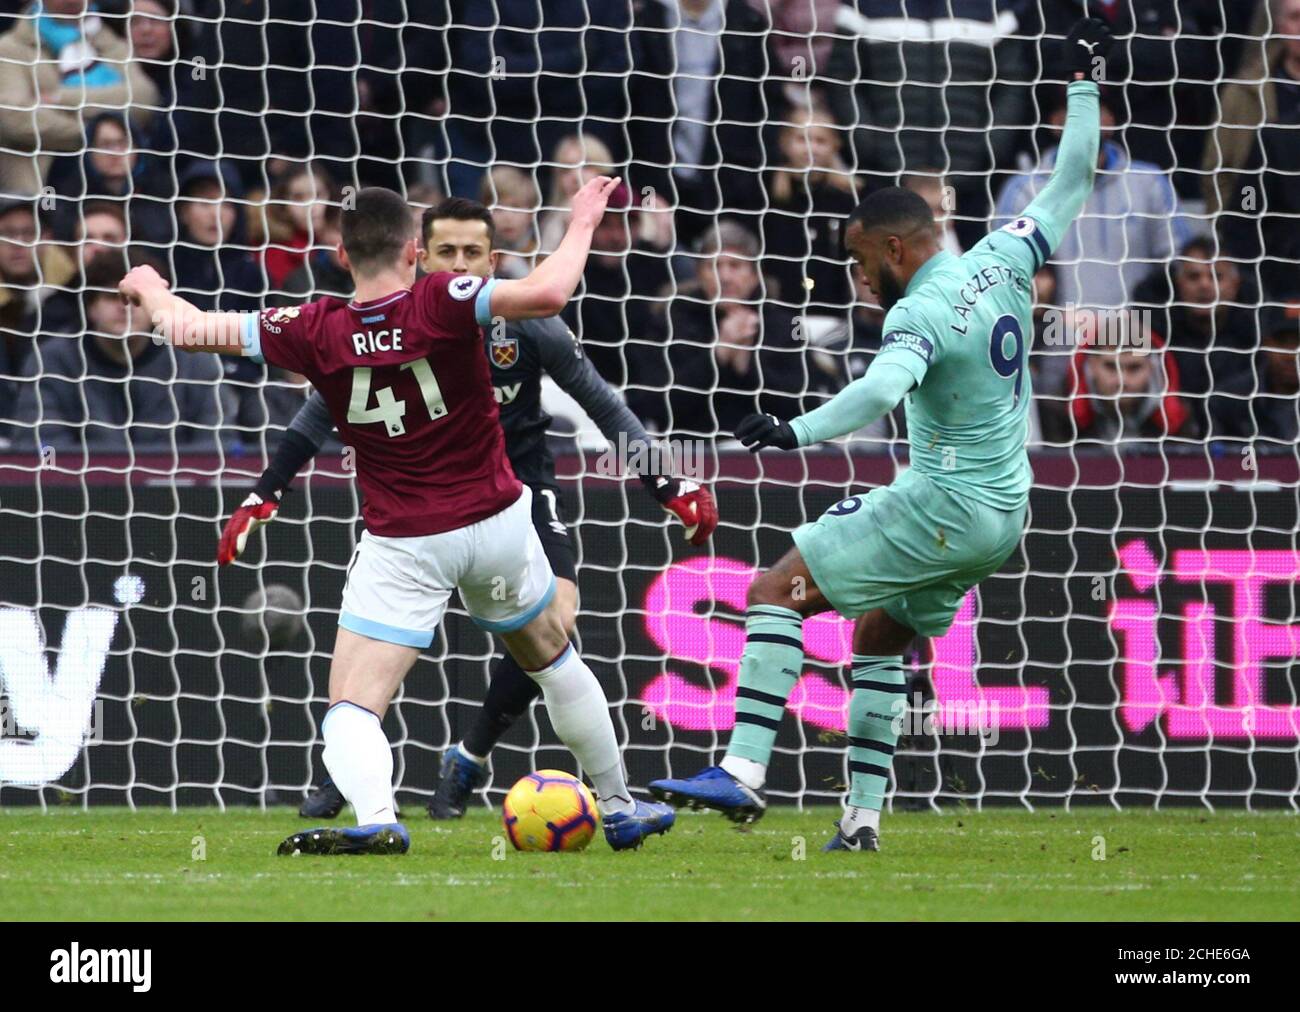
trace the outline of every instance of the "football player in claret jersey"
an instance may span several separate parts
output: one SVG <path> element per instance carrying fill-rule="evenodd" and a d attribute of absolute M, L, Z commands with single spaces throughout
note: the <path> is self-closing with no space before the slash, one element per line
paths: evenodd
<path fill-rule="evenodd" d="M 484 331 L 484 351 L 490 365 L 508 457 L 515 474 L 533 493 L 533 523 L 555 575 L 565 629 L 571 633 L 576 619 L 578 589 L 575 545 L 560 515 L 563 498 L 545 433 L 551 420 L 541 404 L 541 378 L 547 373 L 580 404 L 612 444 L 627 446 L 630 460 L 656 461 L 646 430 L 585 357 L 578 339 L 558 317 L 520 321 Z M 493 668 L 486 699 L 463 739 L 444 753 L 437 789 L 427 808 L 435 819 L 461 818 L 473 791 L 487 782 L 487 756 L 501 737 L 541 693 L 538 686 L 507 652 Z M 292 479 L 320 449 L 334 427 L 325 399 L 316 391 L 293 419 L 265 472 L 225 527 L 218 550 L 218 562 L 225 565 L 242 553 L 250 533 L 273 518 Z M 482 203 L 461 198 L 447 198 L 423 214 L 421 265 L 426 272 L 442 271 L 488 277 L 496 272 L 493 216 Z M 695 481 L 650 469 L 638 475 L 648 493 L 683 524 L 690 543 L 703 545 L 717 525 L 717 509 L 710 492 Z M 308 818 L 333 818 L 341 811 L 344 799 L 328 777 L 305 801 L 299 813 Z"/>
<path fill-rule="evenodd" d="M 393 696 L 421 650 L 430 644 L 454 588 L 476 623 L 500 635 L 508 650 L 540 687 L 555 731 L 592 778 L 608 841 L 616 850 L 638 846 L 648 834 L 667 832 L 674 820 L 670 807 L 633 800 L 628 790 L 607 701 L 597 679 L 568 642 L 551 570 L 531 521 L 531 492 L 514 476 L 507 458 L 480 327 L 492 321 L 555 316 L 568 301 L 580 280 L 595 227 L 618 180 L 598 176 L 574 194 L 569 228 L 556 252 L 527 277 L 512 281 L 438 271 L 416 280 L 419 248 L 407 206 L 399 195 L 383 188 L 363 188 L 343 216 L 339 261 L 352 273 L 356 296 L 252 313 L 204 313 L 173 294 L 152 268 L 134 268 L 119 285 L 124 298 L 144 306 L 156 326 L 176 347 L 252 356 L 304 375 L 323 396 L 341 436 L 355 451 L 365 529 L 349 568 L 329 678 L 330 706 L 322 722 L 325 767 L 358 816 L 355 829 L 320 828 L 292 835 L 281 845 L 280 854 L 399 853 L 407 851 L 410 837 L 395 815 L 392 753 L 380 722 Z"/>
<path fill-rule="evenodd" d="M 770 446 L 788 451 L 853 432 L 886 414 L 906 396 L 911 467 L 889 485 L 845 499 L 793 533 L 794 549 L 750 586 L 734 728 L 724 760 L 692 777 L 654 781 L 652 792 L 675 803 L 716 808 L 738 821 L 753 821 L 765 810 L 762 788 L 781 717 L 803 666 L 802 619 L 830 608 L 855 621 L 848 721 L 850 789 L 847 809 L 825 850 L 871 851 L 879 849 L 879 820 L 904 704 L 903 650 L 917 634 L 935 638 L 947 632 L 967 592 L 1003 564 L 1020 542 L 1033 477 L 1025 447 L 1031 396 L 1027 357 L 1032 325 L 1032 279 L 1081 210 L 1092 187 L 1100 138 L 1099 89 L 1091 77 L 1112 40 L 1104 21 L 1088 18 L 1075 25 L 1065 43 L 1075 79 L 1068 86 L 1068 118 L 1051 181 L 1016 221 L 988 235 L 960 258 L 941 249 L 932 213 L 922 197 L 894 186 L 869 195 L 846 221 L 845 244 L 886 312 L 881 349 L 866 373 L 822 407 L 786 423 L 765 414 L 744 418 L 735 435 L 754 451 Z"/>

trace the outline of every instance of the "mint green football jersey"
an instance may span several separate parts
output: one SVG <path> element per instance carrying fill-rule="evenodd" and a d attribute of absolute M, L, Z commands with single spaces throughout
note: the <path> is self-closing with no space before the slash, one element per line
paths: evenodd
<path fill-rule="evenodd" d="M 959 258 L 946 252 L 935 255 L 913 277 L 904 296 L 886 316 L 879 360 L 894 363 L 910 371 L 918 384 L 905 399 L 911 465 L 945 488 L 999 509 L 1014 510 L 1025 505 L 1033 477 L 1026 450 L 1032 391 L 1027 358 L 1033 335 L 1032 277 L 1051 251 L 1041 223 L 1024 216 L 1002 230 L 992 233 Z"/>

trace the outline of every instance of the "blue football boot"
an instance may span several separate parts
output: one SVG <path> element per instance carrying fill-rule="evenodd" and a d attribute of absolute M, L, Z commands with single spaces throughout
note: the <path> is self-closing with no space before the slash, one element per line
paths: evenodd
<path fill-rule="evenodd" d="M 667 805 L 635 800 L 635 809 L 630 812 L 621 812 L 603 817 L 602 821 L 607 842 L 615 851 L 639 848 L 648 835 L 667 833 L 675 823 L 675 812 Z"/>
<path fill-rule="evenodd" d="M 408 851 L 410 842 L 408 830 L 400 823 L 372 824 L 346 828 L 322 827 L 294 834 L 281 843 L 277 852 L 280 856 L 353 854 L 403 854 Z"/>
<path fill-rule="evenodd" d="M 689 807 L 693 809 L 710 808 L 721 812 L 729 819 L 738 823 L 752 823 L 761 818 L 767 806 L 764 792 L 751 789 L 720 767 L 708 767 L 691 778 L 658 780 L 650 782 L 649 789 L 655 797 L 678 807 Z"/>
<path fill-rule="evenodd" d="M 459 819 L 463 816 L 473 792 L 484 785 L 489 777 L 487 768 L 472 761 L 457 746 L 453 746 L 444 753 L 440 771 L 440 779 L 434 795 L 427 807 L 430 818 L 437 820 Z"/>
<path fill-rule="evenodd" d="M 869 826 L 865 826 L 859 829 L 851 836 L 845 835 L 837 821 L 835 825 L 836 830 L 835 834 L 827 844 L 822 848 L 823 852 L 842 851 L 880 851 L 879 838 L 877 830 Z"/>

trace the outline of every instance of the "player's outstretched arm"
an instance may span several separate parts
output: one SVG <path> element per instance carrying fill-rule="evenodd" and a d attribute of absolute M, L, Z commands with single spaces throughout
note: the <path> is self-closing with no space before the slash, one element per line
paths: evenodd
<path fill-rule="evenodd" d="M 734 434 L 752 453 L 769 446 L 789 450 L 842 436 L 872 423 L 893 409 L 918 381 L 913 371 L 892 362 L 877 361 L 867 371 L 865 375 L 847 386 L 828 402 L 790 422 L 783 422 L 771 415 L 752 414 L 743 419 Z"/>
<path fill-rule="evenodd" d="M 233 312 L 203 311 L 170 291 L 168 284 L 152 266 L 142 265 L 130 270 L 119 284 L 119 291 L 124 301 L 144 307 L 156 331 L 176 349 L 188 351 L 212 352 L 230 355 L 244 355 L 244 346 L 241 335 L 242 314 Z"/>
<path fill-rule="evenodd" d="M 620 178 L 599 176 L 588 181 L 573 197 L 569 227 L 559 247 L 525 278 L 498 280 L 493 283 L 489 306 L 491 316 L 511 320 L 555 316 L 564 309 L 580 282 L 596 227 L 602 218 L 610 195 L 620 182 Z"/>
<path fill-rule="evenodd" d="M 576 338 L 562 322 L 555 320 L 527 325 L 534 331 L 543 366 L 561 388 L 576 400 L 612 445 L 624 447 L 628 455 L 627 466 L 636 472 L 649 494 L 667 511 L 683 523 L 686 538 L 693 545 L 702 545 L 715 530 L 718 522 L 717 506 L 709 490 L 696 481 L 663 472 L 661 457 L 641 422 L 583 354 Z"/>
<path fill-rule="evenodd" d="M 1092 189 L 1097 167 L 1100 139 L 1099 89 L 1092 75 L 1098 70 L 1113 41 L 1105 22 L 1095 18 L 1086 18 L 1075 24 L 1065 42 L 1065 57 L 1072 79 L 1067 90 L 1067 117 L 1053 172 L 1047 185 L 1023 213 L 1043 226 L 1053 250 L 1083 207 Z"/>
<path fill-rule="evenodd" d="M 229 564 L 243 552 L 250 534 L 275 518 L 283 495 L 299 472 L 319 451 L 333 429 L 333 422 L 323 397 L 314 391 L 296 414 L 280 441 L 270 463 L 249 493 L 227 522 L 222 532 L 217 552 L 219 565 Z"/>

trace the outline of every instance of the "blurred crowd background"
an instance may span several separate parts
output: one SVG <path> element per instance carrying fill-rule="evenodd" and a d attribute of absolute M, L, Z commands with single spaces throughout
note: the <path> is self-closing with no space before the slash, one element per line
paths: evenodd
<path fill-rule="evenodd" d="M 112 453 L 263 453 L 304 400 L 303 378 L 249 363 L 170 351 L 114 293 L 129 264 L 150 263 L 201 308 L 249 309 L 350 292 L 334 253 L 347 188 L 378 183 L 405 193 L 415 221 L 443 195 L 479 198 L 493 209 L 502 275 L 524 273 L 563 236 L 569 198 L 590 174 L 617 173 L 624 179 L 598 232 L 581 290 L 564 314 L 592 362 L 655 432 L 727 440 L 737 419 L 756 408 L 787 417 L 812 407 L 864 372 L 879 345 L 882 316 L 846 261 L 839 223 L 865 193 L 897 183 L 924 194 L 942 223 L 944 247 L 958 253 L 1021 212 L 1050 174 L 1066 107 L 1059 45 L 1084 12 L 1108 19 L 1119 41 L 1106 68 L 1099 177 L 1087 207 L 1036 282 L 1032 442 L 1046 451 L 1296 453 L 1300 377 L 1300 0 L 473 0 L 49 0 L 0 4 L 0 447 L 10 453 Z M 906 435 L 900 411 L 857 436 L 880 448 Z"/>

